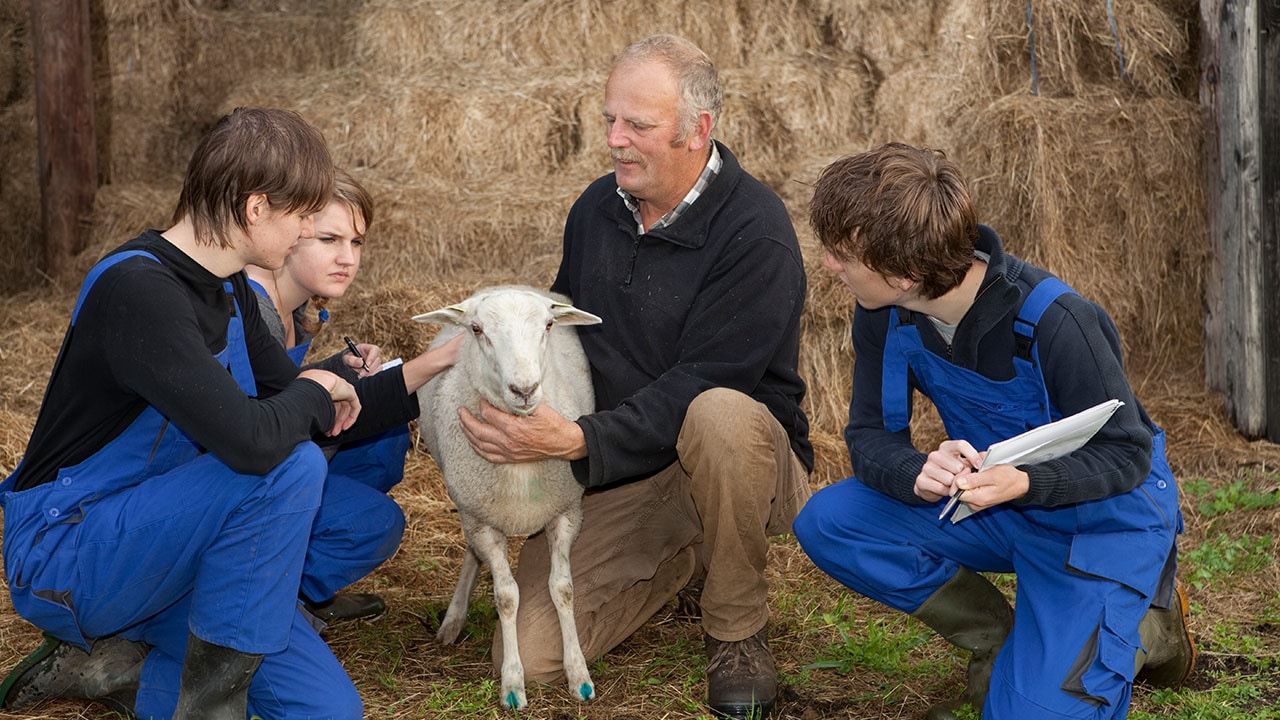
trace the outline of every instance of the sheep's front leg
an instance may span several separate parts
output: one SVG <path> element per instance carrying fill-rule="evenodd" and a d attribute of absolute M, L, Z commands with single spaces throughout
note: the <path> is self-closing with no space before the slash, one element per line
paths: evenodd
<path fill-rule="evenodd" d="M 580 505 L 574 505 L 571 509 L 555 517 L 545 528 L 551 559 L 548 583 L 551 596 L 557 612 L 562 635 L 563 659 L 564 670 L 570 690 L 583 701 L 595 699 L 595 691 L 579 641 L 573 609 L 573 583 L 570 565 L 570 549 L 579 532 L 582 517 Z"/>
<path fill-rule="evenodd" d="M 468 535 L 468 539 L 475 553 L 489 567 L 494 587 L 495 600 L 503 638 L 503 662 L 501 672 L 500 702 L 503 706 L 513 709 L 524 708 L 527 704 L 522 663 L 519 654 L 516 624 L 516 617 L 519 600 L 518 586 L 510 570 L 507 555 L 507 542 L 504 534 L 493 528 L 477 524 Z"/>
<path fill-rule="evenodd" d="M 466 616 L 470 598 L 478 578 L 480 563 L 473 549 L 468 544 L 457 585 L 444 619 L 436 635 L 437 641 L 443 644 L 452 644 L 457 641 L 466 622 Z"/>

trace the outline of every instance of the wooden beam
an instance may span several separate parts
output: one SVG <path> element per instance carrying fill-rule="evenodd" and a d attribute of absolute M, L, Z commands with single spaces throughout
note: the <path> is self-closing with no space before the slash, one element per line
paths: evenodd
<path fill-rule="evenodd" d="M 46 262 L 49 275 L 57 277 L 68 268 L 71 258 L 85 246 L 98 181 L 92 63 L 89 20 L 90 15 L 89 0 L 31 0 L 33 47 L 34 51 L 39 184 L 41 196 L 42 226 L 46 244 Z"/>
<path fill-rule="evenodd" d="M 1247 436 L 1257 438 L 1267 433 L 1267 368 L 1263 321 L 1266 310 L 1260 270 L 1262 263 L 1259 130 L 1258 3 L 1268 0 L 1202 0 L 1201 99 L 1208 116 L 1204 163 L 1210 241 L 1213 251 L 1206 288 L 1205 361 L 1208 385 L 1224 395 L 1227 410 L 1237 428 Z"/>
<path fill-rule="evenodd" d="M 1264 307 L 1263 333 L 1266 349 L 1266 396 L 1267 440 L 1280 443 L 1280 87 L 1276 87 L 1280 80 L 1280 0 L 1258 0 L 1258 54 L 1259 138 L 1260 232 L 1262 243 L 1261 282 Z"/>

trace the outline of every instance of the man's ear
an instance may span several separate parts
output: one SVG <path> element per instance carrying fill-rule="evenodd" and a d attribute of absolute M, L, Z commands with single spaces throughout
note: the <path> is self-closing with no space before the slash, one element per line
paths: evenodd
<path fill-rule="evenodd" d="M 248 224 L 255 225 L 261 222 L 266 216 L 270 208 L 269 202 L 266 194 L 262 193 L 253 193 L 246 199 L 245 216 Z"/>
<path fill-rule="evenodd" d="M 697 120 L 689 134 L 688 143 L 688 148 L 692 151 L 700 150 L 708 146 L 712 129 L 712 119 L 709 112 L 703 111 L 698 114 Z"/>
<path fill-rule="evenodd" d="M 886 278 L 886 281 L 895 288 L 904 293 L 909 292 L 918 284 L 916 280 L 911 278 L 894 277 L 892 278 Z"/>

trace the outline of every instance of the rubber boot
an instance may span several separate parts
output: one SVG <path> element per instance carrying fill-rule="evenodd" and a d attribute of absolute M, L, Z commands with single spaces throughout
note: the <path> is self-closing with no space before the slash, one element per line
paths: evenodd
<path fill-rule="evenodd" d="M 1196 656 L 1196 649 L 1187 624 L 1189 605 L 1183 588 L 1179 582 L 1175 587 L 1172 605 L 1169 609 L 1150 607 L 1139 626 L 1142 643 L 1148 652 L 1138 651 L 1135 660 L 1135 679 L 1157 687 L 1173 688 L 1183 684 L 1194 668 Z"/>
<path fill-rule="evenodd" d="M 968 666 L 966 691 L 963 697 L 933 706 L 926 714 L 927 720 L 956 720 L 955 711 L 968 702 L 979 714 L 984 704 L 996 656 L 1012 628 L 1014 612 L 1001 592 L 982 576 L 962 567 L 957 573 L 930 596 L 912 615 L 951 643 L 971 653 Z"/>
<path fill-rule="evenodd" d="M 173 720 L 244 720 L 247 714 L 247 700 L 249 684 L 262 660 L 262 655 L 244 653 L 231 648 L 215 645 L 190 634 L 183 663 L 177 707 Z"/>
<path fill-rule="evenodd" d="M 44 643 L 15 667 L 0 685 L 0 707 L 7 709 L 18 708 L 53 699 L 86 699 L 96 701 L 125 716 L 132 717 L 142 666 L 148 651 L 146 644 L 117 637 L 109 637 L 97 640 L 90 653 L 46 634 Z"/>

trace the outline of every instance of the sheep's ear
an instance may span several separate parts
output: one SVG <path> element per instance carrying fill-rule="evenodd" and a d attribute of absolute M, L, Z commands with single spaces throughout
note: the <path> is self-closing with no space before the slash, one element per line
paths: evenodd
<path fill-rule="evenodd" d="M 602 318 L 565 303 L 553 302 L 551 307 L 556 324 L 573 325 L 592 325 L 602 323 Z"/>
<path fill-rule="evenodd" d="M 467 309 L 462 304 L 456 304 L 427 313 L 414 316 L 412 320 L 419 323 L 456 324 L 462 324 Z"/>

